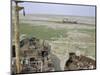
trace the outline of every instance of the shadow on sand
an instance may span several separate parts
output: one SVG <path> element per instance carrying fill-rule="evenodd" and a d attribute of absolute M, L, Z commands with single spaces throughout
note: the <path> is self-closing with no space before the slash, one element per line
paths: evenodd
<path fill-rule="evenodd" d="M 55 55 L 52 53 L 51 54 L 51 59 L 54 65 L 55 71 L 61 71 L 60 63 L 60 59 Z"/>

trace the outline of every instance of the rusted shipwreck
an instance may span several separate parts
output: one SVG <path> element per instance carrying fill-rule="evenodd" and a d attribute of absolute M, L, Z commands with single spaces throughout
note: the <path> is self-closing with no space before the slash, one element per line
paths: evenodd
<path fill-rule="evenodd" d="M 69 54 L 69 58 L 66 62 L 65 65 L 64 70 L 68 71 L 73 70 L 85 70 L 96 69 L 96 61 L 93 59 L 89 57 L 81 55 L 77 56 L 74 52 L 70 53 Z"/>
<path fill-rule="evenodd" d="M 51 46 L 45 41 L 38 39 L 34 37 L 30 38 L 25 38 L 20 41 L 20 63 L 21 63 L 20 65 L 21 69 L 20 73 L 30 73 L 41 72 L 45 72 L 54 71 L 54 67 L 52 66 L 54 66 L 52 62 L 51 61 L 50 54 Z M 15 47 L 13 44 L 12 49 L 12 73 L 15 73 L 16 75 L 16 58 L 15 51 Z"/>

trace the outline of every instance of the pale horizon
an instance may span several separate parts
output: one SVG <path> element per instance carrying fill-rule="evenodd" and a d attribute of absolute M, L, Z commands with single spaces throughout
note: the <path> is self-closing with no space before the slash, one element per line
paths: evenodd
<path fill-rule="evenodd" d="M 45 3 L 36 3 L 32 2 L 34 3 L 30 2 L 26 2 L 22 3 L 19 3 L 19 6 L 23 6 L 25 9 L 26 14 L 40 14 L 55 15 L 62 15 L 77 16 L 84 16 L 95 17 L 96 9 L 95 8 L 97 7 L 93 6 L 89 6 L 81 5 L 77 5 L 67 4 L 69 5 L 65 4 L 67 5 L 61 4 L 55 4 L 49 3 L 51 4 Z M 23 11 L 20 11 L 20 13 L 23 13 Z M 14 3 L 11 4 L 14 6 Z"/>

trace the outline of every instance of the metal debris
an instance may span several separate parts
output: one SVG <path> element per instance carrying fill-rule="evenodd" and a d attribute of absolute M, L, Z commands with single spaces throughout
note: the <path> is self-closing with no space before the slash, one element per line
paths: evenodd
<path fill-rule="evenodd" d="M 95 69 L 96 68 L 96 64 L 95 60 L 92 59 L 88 57 L 82 55 L 78 56 L 74 53 L 72 52 L 73 53 L 69 53 L 69 59 L 66 61 L 64 70 L 82 70 L 87 69 L 85 70 L 90 69 Z"/>
<path fill-rule="evenodd" d="M 21 72 L 19 73 L 30 73 L 39 72 L 43 72 L 54 71 L 54 66 L 52 62 L 51 63 L 50 52 L 51 48 L 49 44 L 47 43 L 45 43 L 47 42 L 42 40 L 35 38 L 37 37 L 33 37 L 29 38 L 25 38 L 21 40 L 20 41 L 20 59 L 21 67 L 20 65 L 21 69 Z M 12 71 L 15 73 L 16 73 L 16 68 L 15 63 L 16 65 L 15 60 L 17 58 L 13 57 L 12 58 L 12 63 L 13 61 L 12 65 L 12 69 L 15 69 L 15 70 Z M 14 54 L 16 53 L 14 53 L 15 49 L 14 51 L 15 48 L 13 48 L 14 46 L 14 44 L 12 48 Z M 42 41 L 42 43 L 39 42 Z M 17 56 L 15 55 L 12 56 Z"/>

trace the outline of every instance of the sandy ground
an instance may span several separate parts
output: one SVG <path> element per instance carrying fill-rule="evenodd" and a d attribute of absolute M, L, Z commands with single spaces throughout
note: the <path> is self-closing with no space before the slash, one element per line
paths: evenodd
<path fill-rule="evenodd" d="M 28 26 L 45 26 L 45 27 L 57 30 L 58 29 L 62 29 L 67 30 L 64 36 L 60 35 L 56 38 L 54 37 L 50 38 L 53 40 L 47 40 L 51 46 L 51 54 L 52 60 L 54 64 L 57 71 L 62 70 L 64 70 L 64 67 L 65 63 L 69 56 L 68 55 L 69 52 L 74 52 L 86 55 L 87 56 L 93 57 L 95 60 L 95 17 L 88 17 L 72 16 L 63 16 L 59 15 L 61 16 L 55 15 L 56 16 L 52 15 L 38 15 L 34 14 L 36 15 L 26 15 L 25 17 L 21 15 L 20 16 L 20 23 L 26 23 L 30 25 Z M 79 24 L 74 24 L 64 23 L 66 24 L 61 23 L 49 22 L 52 21 L 59 21 L 61 22 L 63 18 L 67 18 L 71 20 L 77 20 Z M 45 20 L 47 21 L 44 21 Z"/>

